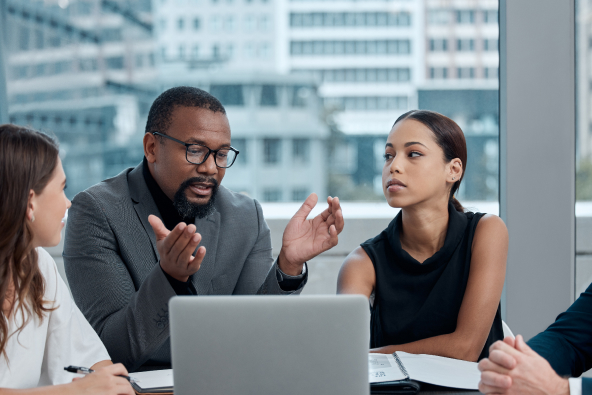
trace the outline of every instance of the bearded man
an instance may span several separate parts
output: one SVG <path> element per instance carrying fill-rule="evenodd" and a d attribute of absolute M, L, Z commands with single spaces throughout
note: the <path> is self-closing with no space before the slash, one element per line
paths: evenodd
<path fill-rule="evenodd" d="M 338 198 L 328 198 L 328 208 L 312 220 L 306 218 L 318 200 L 312 193 L 285 228 L 279 257 L 273 261 L 270 233 L 257 200 L 228 190 L 221 185 L 226 169 L 232 166 L 239 152 L 231 146 L 231 132 L 225 109 L 218 100 L 203 90 L 190 87 L 176 87 L 163 92 L 154 102 L 149 112 L 143 142 L 145 156 L 142 163 L 83 191 L 74 198 L 68 215 L 63 256 L 66 272 L 74 299 L 105 345 L 113 361 L 123 363 L 129 371 L 169 368 L 171 363 L 168 312 L 168 300 L 175 295 L 204 295 L 299 294 L 307 281 L 306 261 L 336 245 L 344 225 Z"/>

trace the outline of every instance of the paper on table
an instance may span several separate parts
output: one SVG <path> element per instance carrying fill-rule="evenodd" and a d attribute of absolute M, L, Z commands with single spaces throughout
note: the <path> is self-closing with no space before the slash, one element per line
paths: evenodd
<path fill-rule="evenodd" d="M 477 390 L 480 379 L 480 373 L 477 367 L 477 363 L 430 355 L 422 354 L 416 355 L 398 351 L 397 355 L 400 359 L 405 367 L 411 379 L 427 383 L 454 388 Z"/>
<path fill-rule="evenodd" d="M 165 370 L 160 370 L 130 373 L 129 376 L 133 378 L 137 381 L 136 385 L 142 389 L 165 388 L 169 387 L 173 388 L 173 378 L 172 369 L 167 369 Z"/>
<path fill-rule="evenodd" d="M 393 356 L 389 354 L 383 354 L 372 353 L 368 354 L 369 374 L 369 383 L 403 380 L 407 378 L 400 370 Z"/>

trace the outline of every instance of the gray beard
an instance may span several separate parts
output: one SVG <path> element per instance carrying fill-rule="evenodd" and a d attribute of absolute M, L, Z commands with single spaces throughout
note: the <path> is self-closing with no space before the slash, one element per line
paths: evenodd
<path fill-rule="evenodd" d="M 194 177 L 183 182 L 175 194 L 173 200 L 173 204 L 181 217 L 185 218 L 196 218 L 201 219 L 206 217 L 215 212 L 215 204 L 218 188 L 218 182 L 214 179 L 207 179 L 204 177 Z M 187 198 L 185 191 L 190 185 L 198 182 L 208 182 L 214 185 L 211 196 L 208 202 L 204 204 L 199 204 L 191 203 Z"/>

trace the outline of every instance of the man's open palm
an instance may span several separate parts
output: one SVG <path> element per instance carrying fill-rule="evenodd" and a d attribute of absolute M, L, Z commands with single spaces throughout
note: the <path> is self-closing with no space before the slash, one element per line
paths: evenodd
<path fill-rule="evenodd" d="M 285 264 L 292 266 L 300 266 L 305 262 L 338 244 L 338 235 L 343 230 L 344 224 L 344 220 L 338 198 L 327 197 L 328 208 L 312 219 L 306 219 L 316 205 L 318 198 L 313 192 L 306 200 L 287 225 L 283 234 L 282 245 L 282 254 L 286 261 Z"/>

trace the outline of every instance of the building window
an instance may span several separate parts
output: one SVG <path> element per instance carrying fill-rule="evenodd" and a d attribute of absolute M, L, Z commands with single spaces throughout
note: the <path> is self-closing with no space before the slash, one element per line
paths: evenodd
<path fill-rule="evenodd" d="M 213 31 L 217 31 L 221 30 L 221 22 L 220 17 L 216 16 L 212 16 L 210 20 L 210 24 L 212 32 Z"/>
<path fill-rule="evenodd" d="M 446 25 L 450 23 L 451 11 L 446 9 L 437 9 L 433 10 L 428 10 L 428 25 Z"/>
<path fill-rule="evenodd" d="M 489 24 L 497 24 L 498 22 L 498 11 L 496 10 L 483 10 L 483 22 Z"/>
<path fill-rule="evenodd" d="M 310 89 L 304 86 L 294 86 L 292 89 L 292 93 L 290 103 L 291 107 L 299 107 L 301 108 L 306 106 L 307 100 L 310 95 Z"/>
<path fill-rule="evenodd" d="M 430 70 L 430 79 L 447 79 L 448 77 L 448 69 L 445 67 L 431 67 Z"/>
<path fill-rule="evenodd" d="M 193 21 L 193 29 L 195 30 L 199 30 L 200 28 L 200 19 L 198 18 L 194 18 Z"/>
<path fill-rule="evenodd" d="M 263 162 L 266 164 L 276 164 L 280 163 L 281 159 L 281 140 L 277 138 L 267 138 L 263 140 Z"/>
<path fill-rule="evenodd" d="M 308 197 L 309 193 L 307 188 L 305 187 L 299 187 L 301 188 L 297 188 L 293 189 L 292 194 L 292 201 L 303 202 Z"/>
<path fill-rule="evenodd" d="M 234 164 L 246 164 L 248 159 L 247 150 L 247 140 L 244 138 L 236 138 L 231 140 L 231 146 L 239 151 L 239 155 L 238 155 Z"/>
<path fill-rule="evenodd" d="M 483 42 L 483 50 L 486 51 L 498 51 L 498 39 L 484 39 Z"/>
<path fill-rule="evenodd" d="M 266 202 L 278 202 L 282 200 L 282 190 L 277 188 L 265 188 L 263 192 L 263 201 Z"/>
<path fill-rule="evenodd" d="M 484 78 L 489 79 L 498 79 L 498 74 L 499 72 L 497 67 L 488 67 L 484 68 Z"/>
<path fill-rule="evenodd" d="M 192 48 L 192 56 L 194 59 L 199 57 L 199 45 L 195 44 L 194 44 Z"/>
<path fill-rule="evenodd" d="M 475 69 L 472 67 L 461 67 L 457 68 L 457 78 L 462 79 L 473 79 L 475 75 Z"/>
<path fill-rule="evenodd" d="M 344 13 L 338 12 L 319 12 L 303 13 L 295 12 L 290 14 L 290 26 L 299 28 L 314 27 L 352 27 L 356 26 L 360 27 L 364 26 L 371 27 L 404 26 L 402 27 L 411 26 L 411 13 L 404 11 L 400 12 L 391 12 L 387 13 L 381 12 L 348 12 Z"/>
<path fill-rule="evenodd" d="M 231 32 L 235 30 L 234 16 L 227 16 L 224 22 L 224 30 Z"/>
<path fill-rule="evenodd" d="M 260 47 L 260 58 L 265 59 L 267 59 L 271 57 L 271 52 L 269 43 L 265 42 L 266 43 L 262 43 Z"/>
<path fill-rule="evenodd" d="M 277 89 L 275 85 L 263 85 L 261 91 L 260 106 L 274 107 L 278 105 L 277 94 Z"/>
<path fill-rule="evenodd" d="M 408 100 L 407 96 L 358 96 L 354 97 L 334 97 L 325 99 L 325 105 L 329 107 L 336 107 L 347 111 L 388 110 L 406 110 L 408 107 Z"/>
<path fill-rule="evenodd" d="M 295 56 L 310 55 L 347 55 L 345 56 L 376 54 L 380 55 L 407 54 L 411 54 L 411 41 L 402 39 L 404 40 L 374 40 L 338 41 L 329 40 L 325 41 L 292 41 L 290 44 L 290 53 Z"/>
<path fill-rule="evenodd" d="M 457 51 L 464 51 L 462 52 L 469 51 L 474 51 L 474 39 L 457 39 Z"/>
<path fill-rule="evenodd" d="M 225 105 L 238 106 L 243 106 L 244 104 L 243 92 L 242 85 L 212 85 L 210 88 L 210 93 L 219 100 Z"/>
<path fill-rule="evenodd" d="M 185 57 L 185 46 L 181 44 L 178 48 L 178 55 L 179 59 L 184 59 Z"/>
<path fill-rule="evenodd" d="M 294 161 L 300 163 L 308 163 L 310 159 L 310 139 L 306 138 L 296 138 L 298 139 L 293 139 L 292 144 L 292 153 Z"/>
<path fill-rule="evenodd" d="M 448 49 L 448 45 L 447 47 L 448 40 L 446 39 L 430 39 L 429 42 L 429 48 L 431 52 L 447 51 Z"/>
<path fill-rule="evenodd" d="M 256 21 L 255 17 L 251 15 L 247 15 L 244 19 L 244 30 L 248 32 L 251 32 L 255 30 Z"/>
<path fill-rule="evenodd" d="M 106 67 L 109 69 L 113 69 L 115 70 L 124 68 L 124 60 L 123 56 L 117 56 L 119 57 L 114 57 L 106 58 L 105 61 Z"/>
<path fill-rule="evenodd" d="M 260 18 L 259 27 L 259 29 L 264 32 L 269 31 L 271 26 L 270 19 L 267 15 L 265 15 Z"/>
<path fill-rule="evenodd" d="M 177 22 L 177 26 L 179 31 L 182 31 L 184 28 L 184 20 L 183 18 L 179 18 Z"/>
<path fill-rule="evenodd" d="M 473 24 L 475 21 L 475 11 L 471 10 L 456 10 L 456 22 L 460 24 Z"/>

